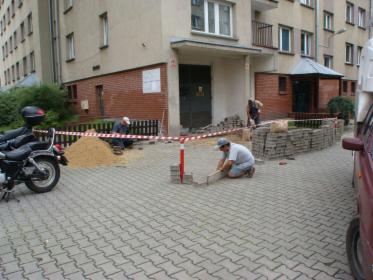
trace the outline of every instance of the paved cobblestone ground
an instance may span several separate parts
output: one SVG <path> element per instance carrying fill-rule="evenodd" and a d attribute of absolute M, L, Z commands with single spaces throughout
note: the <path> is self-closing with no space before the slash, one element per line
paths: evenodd
<path fill-rule="evenodd" d="M 355 211 L 353 191 L 351 187 L 352 165 L 351 153 L 342 150 L 338 144 L 324 151 L 302 155 L 282 166 L 278 165 L 278 161 L 270 161 L 257 166 L 257 173 L 253 179 L 222 180 L 211 186 L 202 188 L 169 184 L 169 165 L 177 161 L 177 144 L 160 144 L 145 146 L 146 160 L 134 162 L 126 167 L 87 169 L 63 169 L 59 185 L 51 193 L 35 195 L 22 186 L 15 193 L 20 202 L 0 203 L 0 278 L 13 279 L 205 279 L 350 279 L 345 252 L 345 234 L 347 226 Z M 213 170 L 219 155 L 209 147 L 187 144 L 186 149 L 188 170 L 201 177 Z"/>

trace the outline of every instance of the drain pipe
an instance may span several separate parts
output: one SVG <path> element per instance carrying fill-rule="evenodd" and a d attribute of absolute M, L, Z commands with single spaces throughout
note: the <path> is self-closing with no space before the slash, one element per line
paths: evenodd
<path fill-rule="evenodd" d="M 319 62 L 319 37 L 320 19 L 320 15 L 319 0 L 315 0 L 315 61 L 318 62 Z"/>

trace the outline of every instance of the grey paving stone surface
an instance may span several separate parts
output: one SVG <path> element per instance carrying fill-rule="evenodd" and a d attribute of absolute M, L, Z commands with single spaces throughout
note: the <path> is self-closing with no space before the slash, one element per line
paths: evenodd
<path fill-rule="evenodd" d="M 146 158 L 121 167 L 86 169 L 63 168 L 60 183 L 52 192 L 38 195 L 32 193 L 23 186 L 18 187 L 15 193 L 20 202 L 0 203 L 0 279 L 230 279 L 351 279 L 346 257 L 344 240 L 348 223 L 355 214 L 354 192 L 351 187 L 352 165 L 351 153 L 342 150 L 339 144 L 322 151 L 300 155 L 286 165 L 279 165 L 277 161 L 269 161 L 257 166 L 254 179 L 243 178 L 235 180 L 223 179 L 208 187 L 197 187 L 169 183 L 169 166 L 178 161 L 178 144 L 159 143 L 144 147 Z M 209 146 L 186 143 L 186 172 L 192 172 L 200 178 L 213 171 L 220 155 Z"/>

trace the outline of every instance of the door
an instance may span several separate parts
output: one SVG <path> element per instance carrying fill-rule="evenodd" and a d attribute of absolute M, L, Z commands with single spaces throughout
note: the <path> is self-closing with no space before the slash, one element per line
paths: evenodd
<path fill-rule="evenodd" d="M 99 111 L 101 116 L 103 116 L 105 115 L 104 104 L 104 96 L 103 85 L 99 85 L 97 86 L 96 87 L 97 100 L 96 104 L 98 104 L 98 111 Z"/>
<path fill-rule="evenodd" d="M 311 103 L 312 97 L 312 90 L 313 86 L 312 81 L 307 81 L 297 80 L 293 82 L 293 112 L 310 112 Z"/>
<path fill-rule="evenodd" d="M 211 66 L 191 65 L 180 65 L 179 70 L 180 103 L 180 121 L 183 128 L 197 128 L 206 126 L 211 124 L 212 118 L 211 91 Z"/>

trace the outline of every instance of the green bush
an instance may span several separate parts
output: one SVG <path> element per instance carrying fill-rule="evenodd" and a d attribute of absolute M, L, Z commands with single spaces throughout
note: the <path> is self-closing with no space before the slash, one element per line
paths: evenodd
<path fill-rule="evenodd" d="M 0 120 L 0 126 L 16 127 L 22 125 L 23 122 L 19 112 L 26 106 L 36 106 L 42 108 L 46 113 L 46 117 L 41 127 L 47 127 L 51 126 L 58 127 L 63 126 L 66 122 L 70 121 L 76 117 L 72 108 L 65 103 L 66 95 L 66 91 L 62 89 L 57 85 L 41 84 L 43 85 L 24 88 L 19 88 L 13 89 L 8 92 L 0 94 L 0 109 L 1 113 Z"/>
<path fill-rule="evenodd" d="M 345 125 L 349 124 L 350 117 L 354 112 L 354 103 L 349 99 L 345 97 L 338 96 L 333 98 L 328 102 L 327 107 L 329 113 L 335 115 L 340 119 L 344 120 Z"/>

